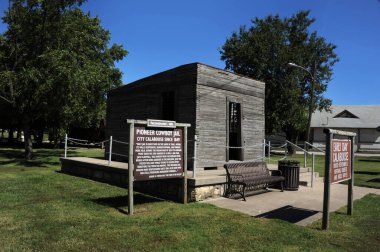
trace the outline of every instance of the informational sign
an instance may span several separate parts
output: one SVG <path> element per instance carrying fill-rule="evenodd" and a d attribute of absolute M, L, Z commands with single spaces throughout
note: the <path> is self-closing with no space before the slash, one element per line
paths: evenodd
<path fill-rule="evenodd" d="M 345 140 L 331 139 L 331 151 L 330 174 L 330 183 L 332 184 L 351 179 L 351 140 Z"/>
<path fill-rule="evenodd" d="M 152 119 L 148 119 L 147 122 L 147 126 L 150 127 L 168 128 L 176 128 L 176 123 L 175 121 L 159 120 Z"/>
<path fill-rule="evenodd" d="M 134 175 L 135 180 L 139 181 L 182 177 L 184 164 L 183 153 L 183 133 L 182 129 L 162 129 L 143 127 L 136 127 L 134 130 Z"/>

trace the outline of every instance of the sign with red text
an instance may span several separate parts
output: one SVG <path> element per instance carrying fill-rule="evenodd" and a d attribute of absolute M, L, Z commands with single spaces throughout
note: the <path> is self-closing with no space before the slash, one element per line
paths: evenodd
<path fill-rule="evenodd" d="M 137 181 L 161 179 L 174 178 L 178 178 L 183 176 L 183 133 L 182 129 L 162 129 L 143 127 L 136 127 L 134 130 L 134 177 Z"/>
<path fill-rule="evenodd" d="M 340 182 L 351 179 L 351 140 L 343 140 L 333 139 L 331 142 L 331 151 L 330 174 L 330 182 L 331 184 Z"/>

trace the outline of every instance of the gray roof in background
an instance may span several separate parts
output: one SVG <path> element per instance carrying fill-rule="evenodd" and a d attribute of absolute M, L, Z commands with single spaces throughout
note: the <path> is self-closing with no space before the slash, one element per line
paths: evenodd
<path fill-rule="evenodd" d="M 336 128 L 378 128 L 380 125 L 380 105 L 335 105 L 330 107 L 331 112 L 321 111 L 316 110 L 312 116 L 311 127 L 318 128 L 322 127 L 323 128 L 327 127 Z M 337 115 L 346 110 L 349 112 L 358 117 L 359 118 L 333 118 Z"/>

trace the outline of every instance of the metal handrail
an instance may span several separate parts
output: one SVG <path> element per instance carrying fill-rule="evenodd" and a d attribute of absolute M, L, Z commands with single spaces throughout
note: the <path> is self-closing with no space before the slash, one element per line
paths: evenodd
<path fill-rule="evenodd" d="M 287 143 L 299 149 L 305 153 L 306 153 L 310 155 L 313 153 L 310 153 L 306 150 L 291 142 L 287 140 L 286 139 L 286 143 Z"/>
<path fill-rule="evenodd" d="M 312 163 L 311 180 L 311 186 L 312 188 L 314 183 L 315 163 L 315 153 L 313 153 L 309 152 L 295 144 L 287 140 L 284 142 L 287 144 L 289 144 L 303 151 L 304 153 L 304 166 L 306 169 L 307 163 L 307 155 L 312 155 Z M 285 157 L 286 159 L 286 156 Z"/>
<path fill-rule="evenodd" d="M 323 153 L 325 153 L 325 151 L 317 147 L 316 147 L 308 142 L 306 141 L 305 140 L 305 144 L 312 147 L 312 148 L 317 150 Z"/>

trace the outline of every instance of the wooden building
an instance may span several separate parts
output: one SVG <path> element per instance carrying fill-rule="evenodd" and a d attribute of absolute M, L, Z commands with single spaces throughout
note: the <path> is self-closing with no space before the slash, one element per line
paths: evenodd
<path fill-rule="evenodd" d="M 172 120 L 183 123 L 190 123 L 188 150 L 189 169 L 193 168 L 194 135 L 198 136 L 197 147 L 197 170 L 210 170 L 215 169 L 232 160 L 251 160 L 262 156 L 262 143 L 265 136 L 264 102 L 265 96 L 265 84 L 255 80 L 220 69 L 197 63 L 193 63 L 174 68 L 145 78 L 113 90 L 108 93 L 106 128 L 106 138 L 111 136 L 118 141 L 127 142 L 129 132 L 126 119 L 155 119 Z M 113 146 L 113 160 L 125 160 L 128 153 L 128 146 L 116 142 Z"/>

